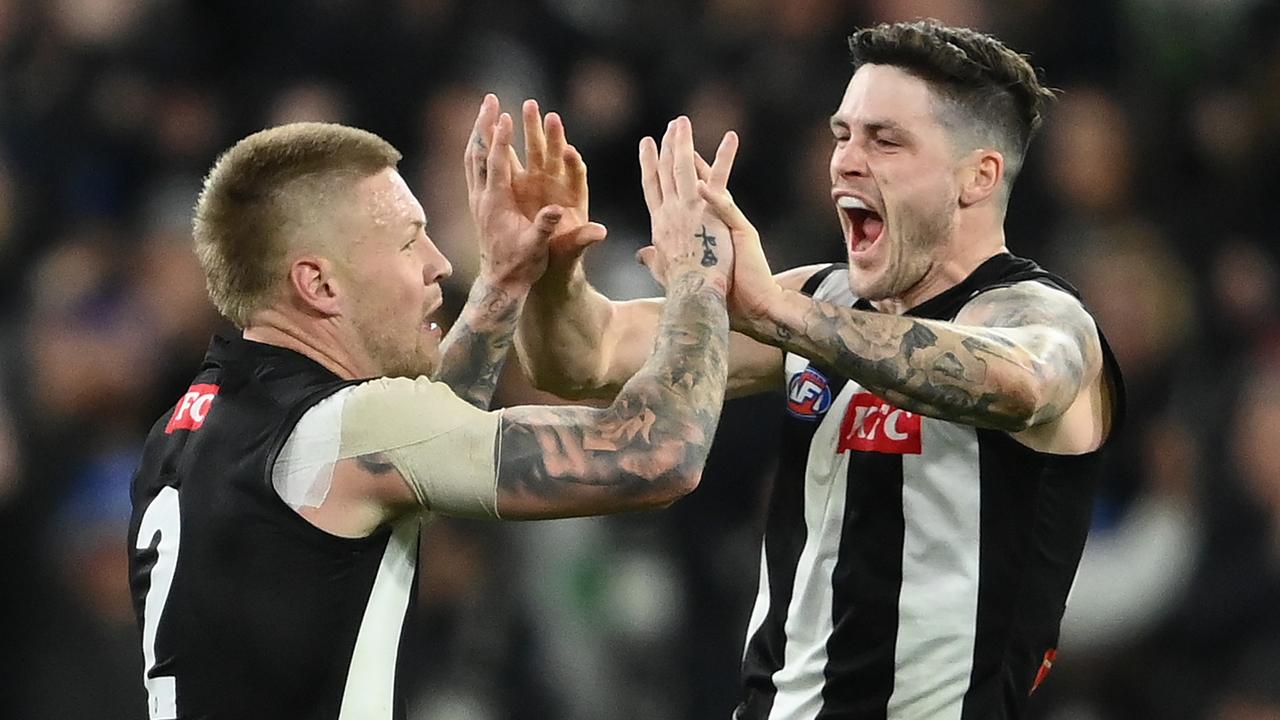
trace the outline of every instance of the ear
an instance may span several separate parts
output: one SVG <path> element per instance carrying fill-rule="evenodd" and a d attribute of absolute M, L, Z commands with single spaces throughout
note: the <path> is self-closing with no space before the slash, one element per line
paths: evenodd
<path fill-rule="evenodd" d="M 961 207 L 968 207 L 985 201 L 998 193 L 1002 183 L 1004 171 L 1004 157 L 998 150 L 978 148 L 971 153 L 963 169 L 959 200 Z"/>
<path fill-rule="evenodd" d="M 341 314 L 340 300 L 341 284 L 335 276 L 333 264 L 325 257 L 307 255 L 295 259 L 289 269 L 289 282 L 295 298 L 307 311 L 326 317 L 331 317 Z"/>

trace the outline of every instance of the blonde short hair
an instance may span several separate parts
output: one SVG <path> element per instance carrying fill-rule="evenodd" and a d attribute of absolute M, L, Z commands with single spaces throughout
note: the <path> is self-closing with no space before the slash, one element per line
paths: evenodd
<path fill-rule="evenodd" d="M 204 271 L 209 295 L 217 309 L 240 328 L 247 327 L 253 314 L 269 302 L 279 280 L 285 276 L 284 260 L 290 231 L 309 221 L 333 201 L 329 194 L 387 168 L 394 168 L 402 156 L 393 146 L 373 133 L 336 124 L 322 123 L 294 123 L 264 130 L 242 139 L 219 157 L 205 179 L 195 210 L 193 229 L 196 254 Z"/>

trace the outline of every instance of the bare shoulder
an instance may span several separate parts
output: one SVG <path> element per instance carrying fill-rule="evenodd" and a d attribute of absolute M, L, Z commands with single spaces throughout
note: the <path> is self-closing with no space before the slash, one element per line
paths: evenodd
<path fill-rule="evenodd" d="M 1004 329 L 1035 328 L 1042 332 L 1057 335 L 1059 340 L 1069 342 L 1077 347 L 1087 364 L 1095 367 L 1101 364 L 1101 344 L 1096 323 L 1079 299 L 1063 290 L 1038 281 L 1023 281 L 1012 285 L 981 292 L 970 300 L 955 318 L 958 324 Z"/>
<path fill-rule="evenodd" d="M 1104 366 L 1101 340 L 1096 323 L 1078 298 L 1056 287 L 1038 281 L 1026 281 L 980 293 L 969 301 L 956 318 L 957 323 L 986 328 L 1025 349 L 1033 359 L 1032 368 L 1041 388 L 1042 405 L 1037 414 L 1041 419 L 1027 430 L 1011 434 L 1017 441 L 1038 451 L 1071 454 L 1091 451 L 1098 448 L 1109 434 L 1114 410 L 1113 392 Z"/>

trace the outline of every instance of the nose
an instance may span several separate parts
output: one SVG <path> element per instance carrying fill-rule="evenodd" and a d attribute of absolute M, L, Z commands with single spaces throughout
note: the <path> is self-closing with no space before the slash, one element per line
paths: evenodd
<path fill-rule="evenodd" d="M 848 177 L 862 177 L 867 175 L 867 155 L 856 138 L 837 143 L 832 154 L 830 167 L 833 180 Z"/>
<path fill-rule="evenodd" d="M 452 275 L 453 269 L 451 264 L 448 260 L 433 242 L 427 237 L 424 245 L 427 250 L 427 259 L 423 267 L 424 283 L 430 285 L 443 281 Z"/>

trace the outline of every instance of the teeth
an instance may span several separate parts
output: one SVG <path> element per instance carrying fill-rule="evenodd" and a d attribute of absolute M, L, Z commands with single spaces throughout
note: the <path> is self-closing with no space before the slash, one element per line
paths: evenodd
<path fill-rule="evenodd" d="M 837 199 L 837 206 L 843 209 L 853 209 L 870 210 L 871 208 L 858 198 L 850 196 L 842 196 Z"/>

